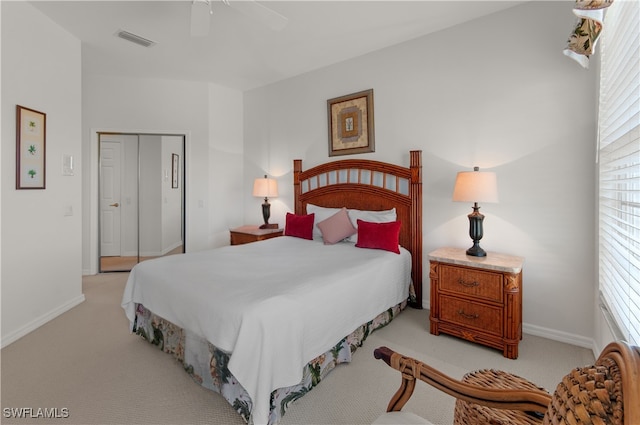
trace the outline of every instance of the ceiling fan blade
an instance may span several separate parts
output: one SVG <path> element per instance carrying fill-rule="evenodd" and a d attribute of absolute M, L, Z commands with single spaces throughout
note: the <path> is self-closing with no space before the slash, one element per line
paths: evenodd
<path fill-rule="evenodd" d="M 191 8 L 191 36 L 198 37 L 203 37 L 208 35 L 211 22 L 210 14 L 211 16 L 211 6 L 209 0 L 193 0 Z"/>
<path fill-rule="evenodd" d="M 225 1 L 223 0 L 224 3 L 237 10 L 243 14 L 252 18 L 271 29 L 275 31 L 279 31 L 285 28 L 288 23 L 288 18 L 254 0 L 229 0 Z"/>

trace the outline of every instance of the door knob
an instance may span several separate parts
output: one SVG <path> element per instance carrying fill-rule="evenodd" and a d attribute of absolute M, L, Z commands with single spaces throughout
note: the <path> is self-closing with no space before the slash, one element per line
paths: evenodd
<path fill-rule="evenodd" d="M 119 203 L 115 202 L 117 203 L 111 204 L 110 205 L 110 206 L 117 207 L 119 207 Z"/>

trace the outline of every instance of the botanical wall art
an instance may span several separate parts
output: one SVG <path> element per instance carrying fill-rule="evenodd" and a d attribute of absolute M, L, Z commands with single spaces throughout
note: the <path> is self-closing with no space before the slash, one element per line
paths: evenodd
<path fill-rule="evenodd" d="M 32 109 L 17 105 L 16 110 L 16 138 L 17 142 L 16 147 L 16 189 L 45 189 L 45 176 L 46 158 L 45 154 L 46 134 L 46 114 Z"/>
<path fill-rule="evenodd" d="M 375 152 L 373 93 L 373 89 L 327 100 L 328 116 L 329 146 L 329 156 Z"/>

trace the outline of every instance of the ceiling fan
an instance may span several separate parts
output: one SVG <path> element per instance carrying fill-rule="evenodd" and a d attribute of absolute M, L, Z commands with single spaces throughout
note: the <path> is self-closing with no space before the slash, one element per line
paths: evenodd
<path fill-rule="evenodd" d="M 261 4 L 254 0 L 220 0 L 223 4 L 236 10 L 243 14 L 256 20 L 260 23 L 275 31 L 280 31 L 287 25 L 288 19 L 277 12 Z M 195 37 L 208 35 L 211 21 L 211 16 L 213 15 L 212 2 L 216 0 L 193 0 L 191 8 L 191 35 Z"/>

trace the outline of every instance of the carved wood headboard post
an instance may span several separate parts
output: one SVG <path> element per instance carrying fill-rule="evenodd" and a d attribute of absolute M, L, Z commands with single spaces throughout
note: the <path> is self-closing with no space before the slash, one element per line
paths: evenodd
<path fill-rule="evenodd" d="M 294 159 L 294 167 L 293 171 L 294 185 L 294 203 L 295 201 L 294 210 L 295 214 L 301 215 L 306 213 L 302 211 L 301 193 L 300 179 L 300 175 L 302 171 L 302 159 Z"/>
<path fill-rule="evenodd" d="M 412 250 L 412 277 L 414 284 L 416 295 L 416 301 L 414 307 L 422 310 L 422 227 L 422 171 L 421 150 L 410 151 L 410 161 L 411 179 L 410 190 L 412 202 L 411 209 L 412 210 L 411 217 L 413 221 L 410 225 L 415 236 L 411 238 Z"/>

